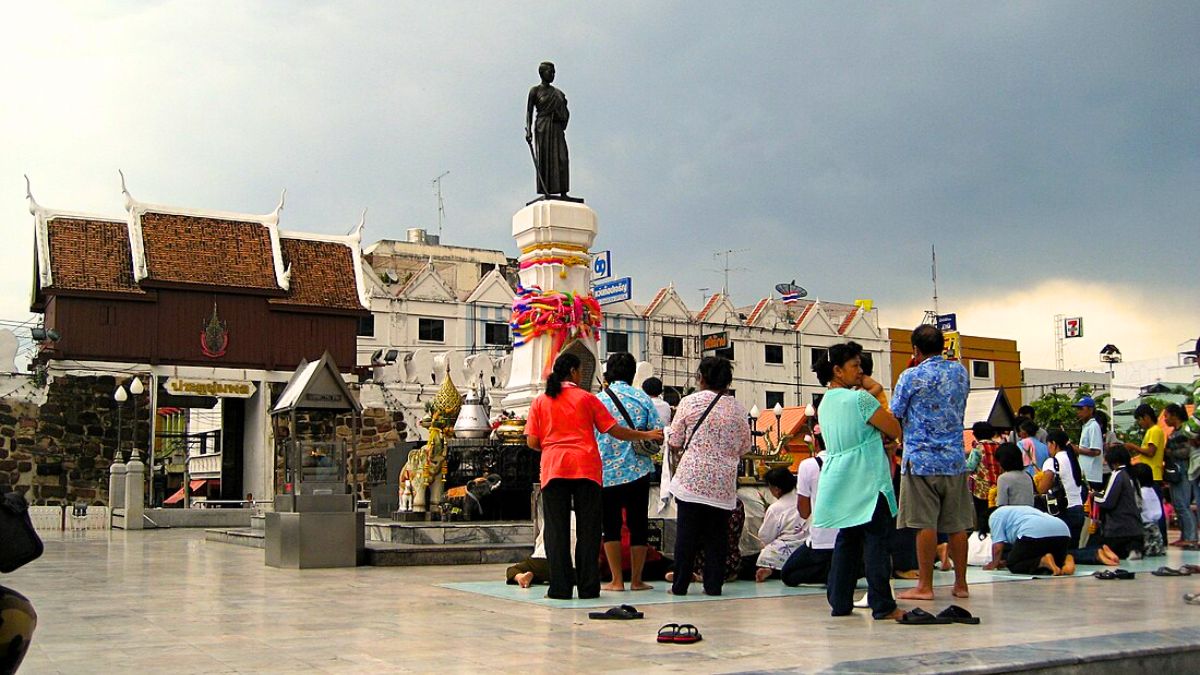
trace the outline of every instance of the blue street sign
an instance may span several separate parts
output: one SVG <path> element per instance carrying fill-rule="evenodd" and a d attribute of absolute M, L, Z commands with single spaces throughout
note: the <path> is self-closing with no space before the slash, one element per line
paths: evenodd
<path fill-rule="evenodd" d="M 611 252 L 607 250 L 592 254 L 592 277 L 593 281 L 597 281 L 610 278 L 612 274 L 611 263 Z"/>
<path fill-rule="evenodd" d="M 630 300 L 632 296 L 632 287 L 631 278 L 625 277 L 598 284 L 594 284 L 592 288 L 593 295 L 600 305 L 605 305 Z"/>
<path fill-rule="evenodd" d="M 939 329 L 944 332 L 957 332 L 957 322 L 956 313 L 946 314 L 938 315 L 936 324 Z"/>

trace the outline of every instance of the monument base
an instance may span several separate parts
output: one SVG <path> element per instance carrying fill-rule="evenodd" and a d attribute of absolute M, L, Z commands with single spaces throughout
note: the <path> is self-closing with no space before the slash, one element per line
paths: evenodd
<path fill-rule="evenodd" d="M 526 206 L 542 201 L 552 200 L 557 201 L 562 201 L 581 204 L 586 201 L 580 197 L 573 197 L 565 194 L 563 195 L 542 195 L 526 203 Z"/>

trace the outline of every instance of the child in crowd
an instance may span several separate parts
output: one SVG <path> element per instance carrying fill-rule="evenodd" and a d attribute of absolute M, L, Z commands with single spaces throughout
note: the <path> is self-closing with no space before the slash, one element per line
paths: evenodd
<path fill-rule="evenodd" d="M 1154 487 L 1153 472 L 1149 465 L 1141 463 L 1133 465 L 1128 468 L 1129 472 L 1139 485 L 1142 503 L 1141 514 L 1143 533 L 1143 549 L 1141 554 L 1147 557 L 1165 556 L 1165 543 L 1162 538 L 1159 522 L 1164 516 L 1162 501 Z M 1134 553 L 1131 558 L 1138 555 Z"/>
<path fill-rule="evenodd" d="M 1120 561 L 1143 547 L 1144 531 L 1142 524 L 1140 487 L 1129 472 L 1130 456 L 1128 450 L 1119 445 L 1112 445 L 1105 452 L 1104 461 L 1112 470 L 1105 492 L 1094 498 L 1101 515 L 1101 526 L 1099 532 L 1091 536 L 1087 548 L 1078 550 L 1075 554 L 1076 561 L 1085 564 L 1103 564 L 1116 567 Z"/>
<path fill-rule="evenodd" d="M 1003 472 L 997 480 L 996 496 L 995 503 L 996 507 L 1021 505 L 1033 507 L 1035 499 L 1035 488 L 1033 479 L 1024 469 L 1022 454 L 1018 446 L 1012 443 L 1004 443 L 999 446 L 995 453 L 996 460 Z"/>
<path fill-rule="evenodd" d="M 766 510 L 757 538 L 763 545 L 763 549 L 752 558 L 755 568 L 752 578 L 761 583 L 778 574 L 793 552 L 808 539 L 808 523 L 798 513 L 796 488 L 797 478 L 786 467 L 776 467 L 766 473 L 764 480 L 775 501 Z"/>

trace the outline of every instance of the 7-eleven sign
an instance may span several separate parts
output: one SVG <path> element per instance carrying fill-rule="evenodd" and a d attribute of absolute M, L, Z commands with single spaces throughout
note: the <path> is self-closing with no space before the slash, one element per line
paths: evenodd
<path fill-rule="evenodd" d="M 1078 338 L 1083 337 L 1083 321 L 1082 317 L 1073 317 L 1064 319 L 1064 338 Z"/>

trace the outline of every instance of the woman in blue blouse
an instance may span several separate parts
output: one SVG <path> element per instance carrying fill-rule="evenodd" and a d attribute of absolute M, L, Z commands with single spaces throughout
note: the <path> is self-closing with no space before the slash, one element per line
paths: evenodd
<path fill-rule="evenodd" d="M 621 549 L 622 512 L 629 531 L 631 572 L 630 589 L 634 591 L 648 590 L 652 587 L 643 582 L 642 574 L 647 554 L 647 534 L 649 491 L 654 465 L 650 457 L 636 453 L 631 442 L 617 440 L 610 435 L 596 433 L 597 440 L 603 464 L 602 512 L 604 552 L 612 574 L 612 582 L 601 588 L 611 591 L 624 591 Z M 632 385 L 637 365 L 631 353 L 619 352 L 610 355 L 606 364 L 605 380 L 608 386 L 597 396 L 621 426 L 629 426 L 625 416 L 609 393 L 616 396 L 636 430 L 647 430 L 661 427 L 656 408 L 647 394 Z"/>

